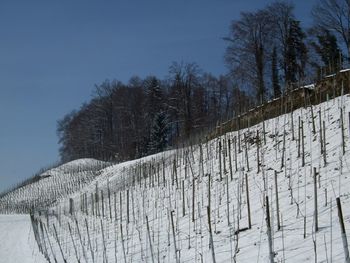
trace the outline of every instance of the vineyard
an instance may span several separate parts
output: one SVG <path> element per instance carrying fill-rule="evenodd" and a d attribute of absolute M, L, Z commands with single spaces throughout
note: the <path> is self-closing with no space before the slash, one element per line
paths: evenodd
<path fill-rule="evenodd" d="M 0 198 L 0 212 L 5 214 L 12 213 L 29 213 L 35 210 L 45 209 L 66 196 L 80 190 L 86 185 L 92 181 L 95 177 L 99 175 L 101 170 L 112 164 L 91 159 L 82 159 L 77 161 L 67 163 L 57 167 L 48 170 L 34 177 L 33 183 L 23 185 L 6 194 Z"/>
<path fill-rule="evenodd" d="M 211 140 L 164 152 L 144 158 L 114 165 L 90 160 L 78 160 L 43 173 L 39 181 L 11 192 L 0 199 L 0 213 L 31 213 L 31 221 L 35 239 L 41 252 L 48 262 L 218 262 L 343 262 L 349 255 L 345 231 L 350 232 L 350 165 L 349 161 L 350 133 L 350 97 L 346 95 L 266 120 L 254 126 L 228 133 Z"/>

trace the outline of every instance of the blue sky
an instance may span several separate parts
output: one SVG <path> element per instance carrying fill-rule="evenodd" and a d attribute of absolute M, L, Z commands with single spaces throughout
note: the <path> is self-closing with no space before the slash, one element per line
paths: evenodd
<path fill-rule="evenodd" d="M 1 0 L 0 5 L 0 165 L 0 191 L 30 176 L 42 167 L 50 164 L 58 160 L 58 149 L 56 133 L 56 121 L 72 110 L 80 107 L 83 102 L 89 100 L 95 85 L 107 79 L 117 79 L 125 82 L 134 75 L 142 77 L 152 74 L 164 78 L 172 61 L 197 62 L 202 69 L 217 75 L 226 73 L 223 57 L 226 43 L 221 39 L 227 35 L 230 21 L 239 18 L 239 12 L 254 10 L 272 2 L 265 0 L 136 0 L 92 1 L 85 0 L 35 1 L 9 1 Z M 294 1 L 297 17 L 307 24 L 311 22 L 309 12 L 316 0 L 304 1 Z"/>

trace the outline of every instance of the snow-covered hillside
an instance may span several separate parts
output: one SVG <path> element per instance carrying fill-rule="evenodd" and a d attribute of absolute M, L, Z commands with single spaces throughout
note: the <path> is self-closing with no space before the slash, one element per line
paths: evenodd
<path fill-rule="evenodd" d="M 335 198 L 340 197 L 346 230 L 350 233 L 350 158 L 349 124 L 350 96 L 343 96 L 316 106 L 301 109 L 266 121 L 250 128 L 230 133 L 211 141 L 108 167 L 102 170 L 101 174 L 68 198 L 63 198 L 44 212 L 36 213 L 34 222 L 38 243 L 44 253 L 54 262 L 146 262 L 228 262 L 270 262 L 268 232 L 271 232 L 271 247 L 274 262 L 344 262 L 344 253 Z M 267 230 L 267 203 L 269 208 L 271 231 Z"/>
<path fill-rule="evenodd" d="M 92 159 L 80 159 L 59 166 L 55 168 L 46 171 L 34 178 L 33 183 L 27 184 L 12 191 L 0 198 L 0 213 L 29 213 L 33 208 L 40 209 L 40 208 L 44 209 L 56 202 L 60 199 L 66 197 L 70 194 L 74 193 L 92 181 L 95 177 L 99 175 L 101 170 L 106 167 L 112 164 Z"/>

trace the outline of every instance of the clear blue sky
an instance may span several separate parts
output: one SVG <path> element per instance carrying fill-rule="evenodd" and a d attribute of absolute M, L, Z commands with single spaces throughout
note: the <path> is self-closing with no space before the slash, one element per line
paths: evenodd
<path fill-rule="evenodd" d="M 106 79 L 118 79 L 126 82 L 133 75 L 146 76 L 152 73 L 162 78 L 167 75 L 169 65 L 174 61 L 197 62 L 202 69 L 217 75 L 226 71 L 223 61 L 225 44 L 222 38 L 227 35 L 230 21 L 239 18 L 240 11 L 250 11 L 264 6 L 272 1 L 262 0 L 139 0 L 90 1 L 86 0 L 32 1 L 1 0 L 0 5 L 0 191 L 30 176 L 40 168 L 58 160 L 58 149 L 56 133 L 56 121 L 70 111 L 79 107 L 85 101 L 89 101 L 95 84 L 101 83 Z M 294 0 L 297 17 L 310 24 L 309 11 L 316 0 Z"/>

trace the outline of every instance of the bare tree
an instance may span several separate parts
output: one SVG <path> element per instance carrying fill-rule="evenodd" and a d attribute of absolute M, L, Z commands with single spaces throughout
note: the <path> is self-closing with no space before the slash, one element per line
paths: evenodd
<path fill-rule="evenodd" d="M 193 63 L 173 63 L 170 68 L 170 73 L 172 81 L 172 88 L 176 96 L 172 98 L 176 105 L 173 105 L 174 110 L 177 112 L 180 119 L 177 121 L 183 122 L 183 135 L 188 137 L 193 129 L 194 122 L 193 115 L 193 95 L 194 89 L 200 86 L 200 70 L 197 64 Z"/>
<path fill-rule="evenodd" d="M 246 12 L 241 13 L 241 19 L 237 21 L 233 21 L 230 30 L 230 36 L 224 39 L 229 43 L 225 54 L 225 58 L 231 71 L 236 75 L 248 79 L 256 91 L 256 98 L 259 103 L 262 103 L 265 99 L 266 95 L 265 74 L 266 68 L 268 47 L 271 42 L 271 18 L 266 10 L 261 10 L 254 13 Z"/>

